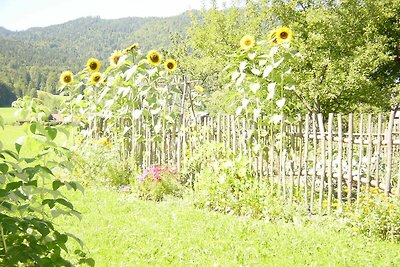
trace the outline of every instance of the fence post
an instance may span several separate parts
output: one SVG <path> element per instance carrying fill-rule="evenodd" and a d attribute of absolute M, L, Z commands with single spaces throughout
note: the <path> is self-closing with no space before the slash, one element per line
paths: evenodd
<path fill-rule="evenodd" d="M 352 182 L 353 178 L 352 175 L 352 171 L 353 163 L 352 165 L 353 155 L 353 114 L 349 114 L 348 129 L 348 141 L 349 139 L 348 148 L 348 177 L 347 184 L 348 188 L 347 199 L 348 203 L 351 204 Z"/>
<path fill-rule="evenodd" d="M 386 196 L 388 196 L 390 192 L 391 169 L 392 167 L 392 147 L 393 143 L 392 136 L 393 128 L 395 113 L 394 111 L 391 111 L 388 128 L 386 135 L 387 143 L 387 162 L 386 167 L 387 165 L 386 176 L 385 187 L 384 191 Z"/>
<path fill-rule="evenodd" d="M 323 206 L 323 201 L 324 185 L 326 166 L 326 153 L 325 140 L 326 136 L 323 121 L 323 117 L 321 113 L 319 113 L 318 116 L 318 121 L 321 138 L 321 145 L 322 163 L 321 161 L 322 167 L 320 181 L 320 187 L 319 204 L 320 212 L 322 212 Z"/>

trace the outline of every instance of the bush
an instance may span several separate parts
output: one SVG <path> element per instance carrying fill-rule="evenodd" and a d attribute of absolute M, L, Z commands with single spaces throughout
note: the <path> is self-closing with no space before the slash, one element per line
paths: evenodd
<path fill-rule="evenodd" d="M 348 218 L 348 222 L 354 234 L 363 234 L 367 236 L 384 240 L 400 241 L 400 204 L 399 200 L 392 196 L 388 197 L 378 193 L 373 189 L 371 189 L 372 194 L 367 194 L 360 198 L 359 202 L 351 206 L 347 206 L 345 209 L 344 216 Z"/>
<path fill-rule="evenodd" d="M 103 138 L 94 142 L 85 142 L 74 149 L 74 157 L 75 167 L 74 172 L 83 182 L 88 183 L 93 182 L 97 184 L 104 184 L 118 187 L 123 185 L 127 186 L 133 183 L 138 171 L 135 164 L 120 155 L 121 147 L 117 144 L 113 144 L 107 139 Z"/>
<path fill-rule="evenodd" d="M 179 180 L 179 176 L 176 171 L 176 170 L 167 165 L 153 165 L 148 168 L 144 170 L 142 174 L 138 178 L 138 184 L 139 196 L 141 199 L 159 201 L 163 200 L 165 196 L 169 195 L 181 197 L 182 195 L 183 188 Z"/>

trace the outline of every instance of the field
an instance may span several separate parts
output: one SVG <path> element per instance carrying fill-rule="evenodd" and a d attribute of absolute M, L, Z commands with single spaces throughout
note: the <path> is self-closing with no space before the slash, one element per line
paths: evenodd
<path fill-rule="evenodd" d="M 56 222 L 68 231 L 79 234 L 85 243 L 85 248 L 96 261 L 96 266 L 298 266 L 396 266 L 400 261 L 400 244 L 372 240 L 362 236 L 353 236 L 351 231 L 342 223 L 326 217 L 310 217 L 307 223 L 299 221 L 294 223 L 273 223 L 234 216 L 230 216 L 193 208 L 189 201 L 172 199 L 159 203 L 138 200 L 132 194 L 120 192 L 106 188 L 89 187 L 84 196 L 76 192 L 71 198 L 83 215 L 82 222 L 75 218 L 65 218 Z"/>

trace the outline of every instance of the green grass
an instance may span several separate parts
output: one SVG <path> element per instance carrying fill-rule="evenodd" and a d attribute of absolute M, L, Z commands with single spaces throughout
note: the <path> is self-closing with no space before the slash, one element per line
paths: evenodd
<path fill-rule="evenodd" d="M 186 200 L 171 200 L 159 203 L 141 201 L 126 193 L 120 193 L 107 189 L 97 189 L 89 188 L 84 197 L 77 193 L 70 199 L 83 214 L 82 222 L 75 218 L 57 218 L 57 225 L 85 240 L 85 248 L 96 261 L 96 266 L 364 266 L 397 266 L 400 262 L 400 244 L 382 241 L 374 241 L 362 236 L 355 236 L 341 224 L 317 216 L 314 222 L 279 224 L 219 214 L 193 208 Z"/>
<path fill-rule="evenodd" d="M 14 115 L 16 108 L 8 107 L 6 108 L 0 108 L 0 116 L 2 116 L 6 125 L 10 125 L 15 123 L 16 119 L 16 117 Z"/>
<path fill-rule="evenodd" d="M 0 129 L 0 139 L 5 149 L 14 149 L 15 145 L 15 141 L 21 136 L 24 136 L 29 130 L 29 125 L 30 124 L 26 123 L 22 125 L 15 124 L 16 119 L 14 116 L 15 108 L 0 108 L 0 116 L 2 116 L 5 122 L 4 129 Z M 72 133 L 69 137 L 59 131 L 55 140 L 57 144 L 65 146 L 71 146 L 73 143 Z M 31 140 L 27 145 L 22 148 L 21 153 L 22 155 L 27 156 L 37 151 L 37 144 Z"/>

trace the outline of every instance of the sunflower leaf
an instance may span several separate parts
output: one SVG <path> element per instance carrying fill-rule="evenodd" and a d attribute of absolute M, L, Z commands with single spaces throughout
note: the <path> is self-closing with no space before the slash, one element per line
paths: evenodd
<path fill-rule="evenodd" d="M 261 73 L 261 71 L 257 69 L 253 68 L 251 71 L 253 74 L 259 76 Z"/>
<path fill-rule="evenodd" d="M 251 91 L 254 93 L 255 93 L 260 89 L 261 85 L 258 83 L 252 83 L 254 84 L 250 84 L 250 87 L 249 85 Z"/>
<path fill-rule="evenodd" d="M 231 76 L 232 81 L 238 80 L 236 79 L 240 76 L 240 72 L 236 71 L 233 73 L 232 74 L 232 78 Z"/>
<path fill-rule="evenodd" d="M 246 74 L 244 73 L 242 73 L 239 78 L 238 78 L 236 82 L 236 86 L 240 86 L 244 80 L 246 76 Z"/>
<path fill-rule="evenodd" d="M 268 77 L 270 73 L 271 73 L 274 68 L 272 65 L 268 65 L 264 70 L 263 74 L 263 78 L 264 78 Z"/>
<path fill-rule="evenodd" d="M 125 81 L 126 81 L 130 80 L 133 75 L 136 71 L 138 67 L 139 66 L 135 65 L 129 69 L 124 73 L 125 77 Z"/>
<path fill-rule="evenodd" d="M 266 99 L 267 100 L 269 100 L 273 98 L 275 94 L 275 91 L 276 83 L 269 83 L 268 86 L 268 95 Z"/>
<path fill-rule="evenodd" d="M 245 69 L 248 63 L 246 61 L 242 61 L 239 66 L 239 69 L 242 74 Z"/>
<path fill-rule="evenodd" d="M 280 99 L 276 101 L 276 105 L 277 105 L 279 109 L 282 109 L 285 104 L 286 100 L 286 98 L 281 98 L 283 99 Z"/>

